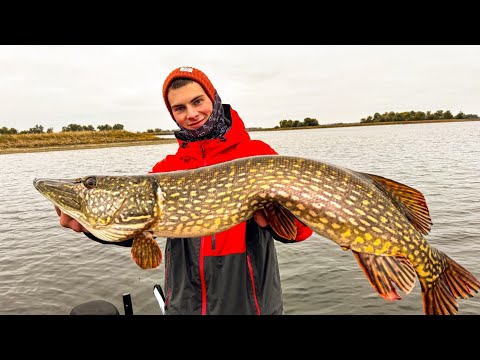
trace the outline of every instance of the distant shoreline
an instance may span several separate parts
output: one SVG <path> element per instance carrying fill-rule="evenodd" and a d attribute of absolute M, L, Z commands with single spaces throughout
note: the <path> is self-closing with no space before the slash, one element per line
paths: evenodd
<path fill-rule="evenodd" d="M 434 120 L 423 120 L 401 121 L 381 122 L 359 123 L 343 123 L 323 125 L 303 127 L 290 128 L 266 128 L 264 129 L 260 128 L 256 128 L 248 129 L 248 131 L 272 131 L 295 130 L 309 129 L 328 128 L 347 127 L 370 126 L 393 125 L 402 125 L 417 124 L 440 123 L 465 122 L 480 121 L 480 117 L 479 119 L 454 119 L 442 120 L 438 119 Z"/>
<path fill-rule="evenodd" d="M 115 142 L 109 143 L 87 144 L 77 144 L 67 145 L 51 146 L 32 148 L 16 148 L 0 149 L 0 155 L 4 154 L 27 153 L 45 152 L 56 151 L 65 151 L 74 150 L 89 149 L 104 148 L 119 147 L 138 146 L 155 145 L 175 143 L 177 139 L 160 139 L 157 141 L 140 141 L 142 140 L 133 141 Z"/>
<path fill-rule="evenodd" d="M 178 141 L 174 138 L 160 138 L 157 140 L 137 140 L 107 143 L 79 144 L 69 144 L 54 146 L 50 146 L 30 148 L 14 148 L 0 149 L 0 155 L 4 154 L 27 153 L 58 151 L 64 151 L 86 149 L 120 147 L 154 145 L 175 143 Z M 265 131 L 303 130 L 307 129 L 330 128 L 346 127 L 369 126 L 392 125 L 401 125 L 429 123 L 440 123 L 461 122 L 480 121 L 480 119 L 453 119 L 449 120 L 427 120 L 405 121 L 386 122 L 364 123 L 346 123 L 325 125 L 291 128 L 251 128 L 247 129 L 248 132 Z M 167 135 L 169 134 L 164 132 L 163 135 Z"/>

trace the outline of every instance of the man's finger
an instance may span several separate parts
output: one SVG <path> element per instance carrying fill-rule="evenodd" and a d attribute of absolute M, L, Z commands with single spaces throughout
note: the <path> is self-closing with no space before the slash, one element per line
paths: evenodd
<path fill-rule="evenodd" d="M 268 225 L 268 221 L 262 210 L 257 210 L 254 214 L 254 219 L 257 224 L 261 227 L 265 227 Z"/>
<path fill-rule="evenodd" d="M 72 229 L 76 232 L 83 232 L 84 230 L 83 226 L 81 224 L 74 220 L 72 220 L 70 224 Z"/>

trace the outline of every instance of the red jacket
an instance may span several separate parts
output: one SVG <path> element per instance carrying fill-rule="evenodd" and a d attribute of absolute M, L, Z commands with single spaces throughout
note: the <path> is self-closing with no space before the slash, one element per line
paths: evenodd
<path fill-rule="evenodd" d="M 251 219 L 223 232 L 200 238 L 167 239 L 165 254 L 165 278 L 166 310 L 167 314 L 282 314 L 283 306 L 277 258 L 273 238 L 285 242 L 291 242 L 277 236 L 270 227 L 261 228 Z M 229 105 L 224 104 L 225 115 L 232 119 L 232 126 L 222 138 L 192 142 L 179 141 L 179 147 L 176 154 L 167 156 L 153 167 L 151 173 L 190 169 L 210 165 L 248 156 L 277 154 L 270 146 L 260 140 L 251 140 L 240 117 Z M 297 220 L 297 236 L 294 242 L 301 241 L 308 238 L 313 231 Z"/>

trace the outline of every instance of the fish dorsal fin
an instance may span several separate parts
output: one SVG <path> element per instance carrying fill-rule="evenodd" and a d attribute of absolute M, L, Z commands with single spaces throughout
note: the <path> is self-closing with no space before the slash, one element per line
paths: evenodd
<path fill-rule="evenodd" d="M 361 173 L 364 175 L 374 180 L 376 186 L 391 198 L 396 199 L 396 204 L 405 214 L 414 227 L 422 234 L 426 235 L 430 232 L 432 224 L 427 204 L 423 195 L 420 191 L 398 182 L 376 175 Z"/>
<path fill-rule="evenodd" d="M 263 209 L 266 217 L 270 225 L 275 232 L 280 236 L 285 239 L 290 240 L 295 240 L 297 233 L 297 228 L 294 215 L 289 211 L 278 203 L 273 202 L 267 204 Z"/>

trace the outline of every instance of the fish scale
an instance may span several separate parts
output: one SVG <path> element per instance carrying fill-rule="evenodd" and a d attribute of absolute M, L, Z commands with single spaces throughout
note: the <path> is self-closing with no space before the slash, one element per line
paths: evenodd
<path fill-rule="evenodd" d="M 91 176 L 75 179 L 37 179 L 33 182 L 36 189 L 68 215 L 77 220 L 94 235 L 101 239 L 114 242 L 133 238 L 132 257 L 141 268 L 154 268 L 160 264 L 162 255 L 154 237 L 182 238 L 207 236 L 224 231 L 252 217 L 256 210 L 263 210 L 273 230 L 282 237 L 292 240 L 296 237 L 295 219 L 301 221 L 318 234 L 353 252 L 361 268 L 376 291 L 387 300 L 400 299 L 394 284 L 407 294 L 412 290 L 416 276 L 420 281 L 425 314 L 456 314 L 458 309 L 457 298 L 471 298 L 480 288 L 480 282 L 469 272 L 441 251 L 431 246 L 426 239 L 432 224 L 424 196 L 417 190 L 393 180 L 376 175 L 359 172 L 317 160 L 293 156 L 263 155 L 243 158 L 197 169 L 131 176 Z"/>

